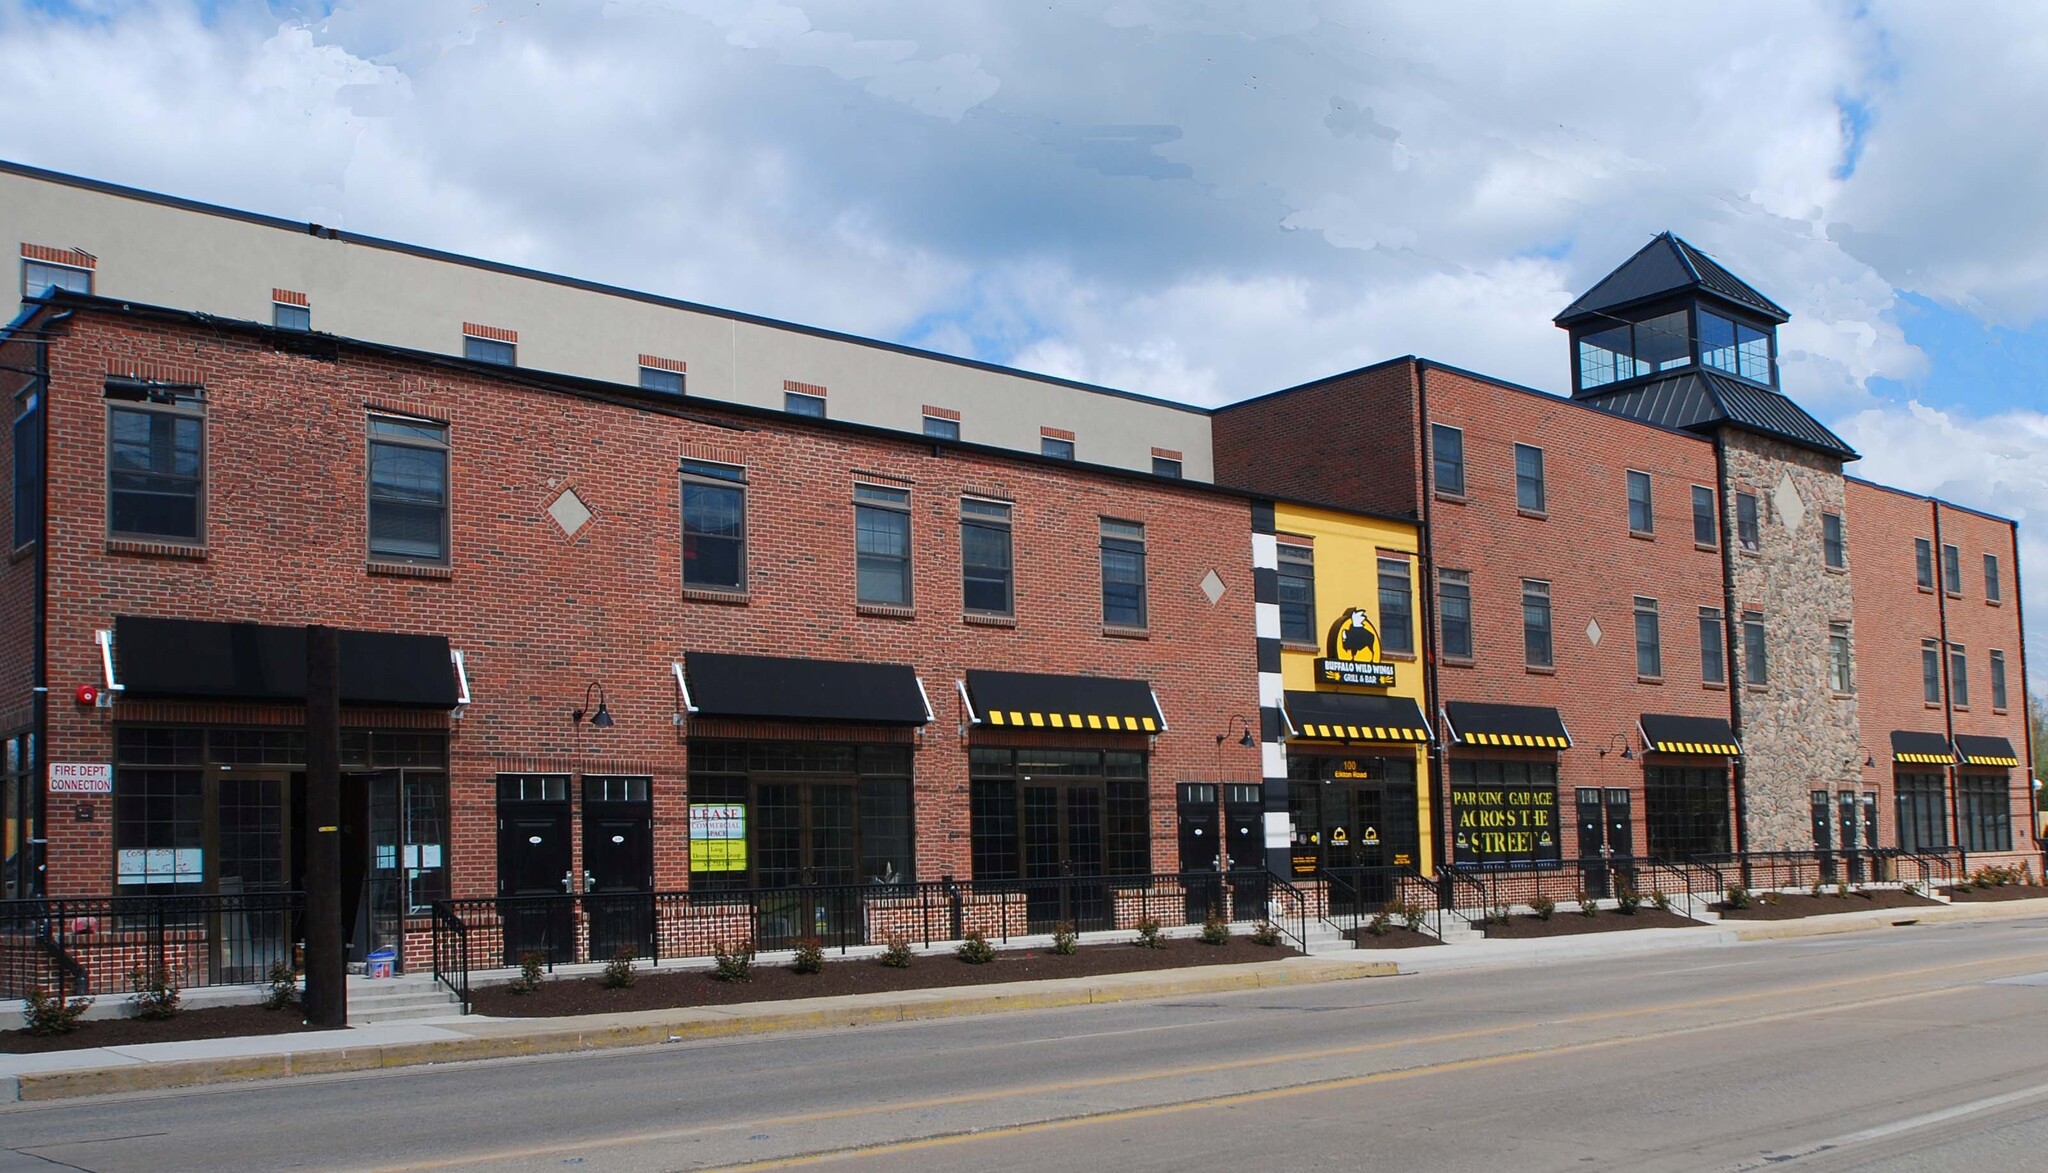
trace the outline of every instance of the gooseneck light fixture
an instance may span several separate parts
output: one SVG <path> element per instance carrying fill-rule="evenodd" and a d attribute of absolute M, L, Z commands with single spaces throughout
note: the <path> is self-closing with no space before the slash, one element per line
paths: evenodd
<path fill-rule="evenodd" d="M 593 681 L 587 686 L 582 706 L 572 711 L 572 721 L 580 727 L 587 715 L 593 729 L 610 729 L 615 723 L 606 704 L 605 690 L 601 683 Z M 594 693 L 596 700 L 595 711 L 591 712 L 591 699 Z"/>
<path fill-rule="evenodd" d="M 1599 757 L 1604 757 L 1619 744 L 1620 750 L 1620 757 L 1624 760 L 1634 760 L 1636 756 L 1634 752 L 1626 731 L 1618 731 L 1609 740 L 1607 744 L 1598 748 L 1597 753 Z"/>
<path fill-rule="evenodd" d="M 1250 719 L 1240 715 L 1234 715 L 1225 732 L 1215 735 L 1216 744 L 1220 747 L 1230 736 L 1230 731 L 1234 729 L 1240 724 L 1244 725 L 1244 730 L 1237 743 L 1246 748 L 1253 748 L 1257 743 L 1252 730 Z"/>

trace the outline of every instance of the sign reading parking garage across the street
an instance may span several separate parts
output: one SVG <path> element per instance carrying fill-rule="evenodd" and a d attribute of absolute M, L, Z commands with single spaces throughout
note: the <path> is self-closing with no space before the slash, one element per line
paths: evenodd
<path fill-rule="evenodd" d="M 1492 787 L 1484 788 L 1452 788 L 1454 858 L 1461 863 L 1498 866 L 1537 866 L 1557 863 L 1561 857 L 1555 788 L 1523 787 Z"/>

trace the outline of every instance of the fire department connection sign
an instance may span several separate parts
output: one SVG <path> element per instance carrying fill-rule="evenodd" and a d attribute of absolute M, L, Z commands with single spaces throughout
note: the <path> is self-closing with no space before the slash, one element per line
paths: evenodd
<path fill-rule="evenodd" d="M 110 795 L 112 790 L 113 770 L 110 764 L 74 763 L 51 763 L 49 767 L 48 792 L 54 795 Z"/>

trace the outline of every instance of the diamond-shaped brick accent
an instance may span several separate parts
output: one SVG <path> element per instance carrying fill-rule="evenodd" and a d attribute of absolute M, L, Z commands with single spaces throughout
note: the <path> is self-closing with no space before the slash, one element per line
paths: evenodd
<path fill-rule="evenodd" d="M 1603 636 L 1603 631 L 1596 619 L 1589 621 L 1586 630 L 1587 638 L 1592 645 L 1598 646 Z"/>
<path fill-rule="evenodd" d="M 1219 575 L 1212 569 L 1204 576 L 1199 585 L 1200 590 L 1212 605 L 1217 604 L 1225 593 L 1226 587 Z"/>
<path fill-rule="evenodd" d="M 1783 521 L 1788 532 L 1795 532 L 1800 528 L 1806 513 L 1806 508 L 1790 475 L 1786 474 L 1771 494 L 1774 507 Z"/>
<path fill-rule="evenodd" d="M 547 507 L 547 512 L 566 535 L 573 538 L 592 518 L 592 512 L 572 489 L 566 489 Z"/>

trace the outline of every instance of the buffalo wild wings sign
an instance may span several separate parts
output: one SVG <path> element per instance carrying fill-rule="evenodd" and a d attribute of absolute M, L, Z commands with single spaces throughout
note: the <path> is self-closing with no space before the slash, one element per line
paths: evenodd
<path fill-rule="evenodd" d="M 1362 608 L 1352 607 L 1345 610 L 1327 631 L 1325 657 L 1317 661 L 1317 681 L 1324 684 L 1386 688 L 1395 684 L 1395 665 L 1383 661 L 1380 637 L 1376 627 Z"/>

